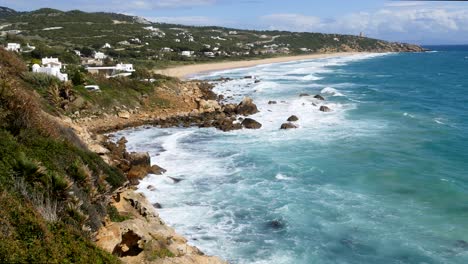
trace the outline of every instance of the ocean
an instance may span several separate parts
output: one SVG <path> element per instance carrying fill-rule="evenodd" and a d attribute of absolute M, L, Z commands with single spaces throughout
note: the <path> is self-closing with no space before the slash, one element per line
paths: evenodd
<path fill-rule="evenodd" d="M 205 80 L 229 76 L 233 81 L 218 84 L 214 90 L 238 103 L 245 96 L 252 97 L 261 112 L 251 117 L 264 125 L 260 130 L 243 130 L 225 133 L 211 128 L 135 128 L 116 133 L 117 137 L 126 136 L 130 151 L 149 151 L 153 162 L 168 170 L 164 176 L 151 175 L 142 181 L 139 188 L 151 201 L 162 205 L 158 212 L 165 221 L 207 254 L 218 256 L 234 263 L 468 263 L 468 47 L 432 47 L 435 52 L 420 53 L 361 55 L 265 65 L 205 74 L 196 77 Z M 279 130 L 280 126 L 292 115 L 298 116 L 298 130 Z M 322 104 L 331 108 L 333 112 L 325 113 L 318 110 Z M 321 102 L 312 97 L 320 93 L 327 101 Z M 242 78 L 248 75 L 256 76 L 262 82 Z M 167 176 L 183 179 L 177 184 Z M 148 185 L 156 186 L 156 191 L 147 190 Z M 299 97 L 302 92 L 312 96 Z M 272 99 L 278 104 L 268 104 Z"/>

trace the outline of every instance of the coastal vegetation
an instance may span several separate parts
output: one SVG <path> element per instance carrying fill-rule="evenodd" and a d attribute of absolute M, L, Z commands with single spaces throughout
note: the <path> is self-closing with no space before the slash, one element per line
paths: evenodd
<path fill-rule="evenodd" d="M 36 49 L 23 55 L 26 60 L 38 59 L 48 56 L 58 57 L 63 63 L 79 64 L 80 57 L 73 51 L 78 51 L 84 56 L 91 56 L 95 51 L 102 52 L 118 61 L 123 61 L 147 68 L 162 68 L 176 65 L 218 61 L 276 57 L 286 55 L 300 55 L 312 53 L 350 51 L 408 51 L 409 46 L 398 43 L 392 43 L 380 40 L 355 35 L 325 34 L 319 33 L 243 30 L 219 27 L 198 27 L 151 22 L 143 18 L 112 13 L 88 13 L 76 10 L 66 12 L 53 9 L 45 8 L 30 12 L 3 11 L 0 20 L 4 37 L 0 39 L 0 43 L 14 42 L 33 45 Z M 194 53 L 184 55 L 183 51 L 190 51 Z"/>
<path fill-rule="evenodd" d="M 46 104 L 43 98 L 34 93 L 34 87 L 22 79 L 22 75 L 27 68 L 14 54 L 0 49 L 0 205 L 2 213 L 0 217 L 1 228 L 0 237 L 0 263 L 117 263 L 118 259 L 96 247 L 90 240 L 91 236 L 102 224 L 103 219 L 107 215 L 105 195 L 123 184 L 125 179 L 121 173 L 108 165 L 97 155 L 86 149 L 77 136 L 52 118 L 42 106 Z"/>

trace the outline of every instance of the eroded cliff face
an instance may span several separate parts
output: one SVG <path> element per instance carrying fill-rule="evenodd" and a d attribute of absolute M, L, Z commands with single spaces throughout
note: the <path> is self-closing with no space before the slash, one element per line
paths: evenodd
<path fill-rule="evenodd" d="M 152 263 L 156 264 L 175 263 L 215 264 L 228 263 L 216 257 L 205 256 L 200 250 L 195 247 L 188 245 L 187 240 L 183 237 L 177 234 L 173 229 L 166 225 L 158 215 L 153 205 L 151 205 L 143 195 L 131 189 L 123 189 L 116 192 L 112 198 L 111 205 L 117 209 L 118 213 L 129 219 L 121 222 L 113 222 L 108 219 L 105 224 L 98 232 L 96 236 L 96 244 L 107 251 L 119 256 L 124 263 Z"/>

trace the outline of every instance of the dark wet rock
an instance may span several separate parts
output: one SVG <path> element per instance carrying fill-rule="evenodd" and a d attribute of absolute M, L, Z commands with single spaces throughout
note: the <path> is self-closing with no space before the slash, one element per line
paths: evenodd
<path fill-rule="evenodd" d="M 468 250 L 468 242 L 464 240 L 457 240 L 455 244 L 455 245 L 457 248 L 461 248 L 467 250 Z"/>
<path fill-rule="evenodd" d="M 280 129 L 285 130 L 289 129 L 293 129 L 297 128 L 297 126 L 291 123 L 283 123 L 280 128 Z"/>
<path fill-rule="evenodd" d="M 294 122 L 299 120 L 299 118 L 295 115 L 290 116 L 287 120 L 289 122 Z"/>
<path fill-rule="evenodd" d="M 306 97 L 311 95 L 307 93 L 306 93 L 302 93 L 298 96 L 302 97 Z"/>
<path fill-rule="evenodd" d="M 244 76 L 244 79 L 253 79 L 253 76 Z"/>
<path fill-rule="evenodd" d="M 267 226 L 272 229 L 279 230 L 285 228 L 285 223 L 284 225 L 283 221 L 279 220 L 273 220 L 269 222 L 268 221 Z"/>
<path fill-rule="evenodd" d="M 237 106 L 236 111 L 237 114 L 246 116 L 254 114 L 259 112 L 257 106 L 254 104 L 252 99 L 248 97 L 245 97 L 241 103 Z"/>
<path fill-rule="evenodd" d="M 323 112 L 332 112 L 332 111 L 329 107 L 325 106 L 321 106 L 319 110 Z"/>
<path fill-rule="evenodd" d="M 248 129 L 259 129 L 263 126 L 260 123 L 253 119 L 249 118 L 245 118 L 242 122 L 242 126 Z"/>
<path fill-rule="evenodd" d="M 221 101 L 225 99 L 225 96 L 223 95 L 218 95 L 218 101 Z"/>
<path fill-rule="evenodd" d="M 277 104 L 277 101 L 269 101 L 268 103 L 269 105 L 276 104 Z"/>
<path fill-rule="evenodd" d="M 169 179 L 170 177 L 171 181 L 172 179 L 174 183 L 178 183 L 182 181 L 182 179 L 177 178 L 168 176 Z"/>
<path fill-rule="evenodd" d="M 254 83 L 260 83 L 262 81 L 260 80 L 255 80 Z"/>
<path fill-rule="evenodd" d="M 158 209 L 162 209 L 162 205 L 159 203 L 155 203 L 153 204 L 152 204 L 154 208 Z"/>
<path fill-rule="evenodd" d="M 217 128 L 225 132 L 235 130 L 241 129 L 243 127 L 238 123 L 234 123 L 235 119 L 234 119 L 227 117 L 223 117 L 225 118 L 216 119 L 213 123 L 212 125 Z"/>
<path fill-rule="evenodd" d="M 156 189 L 156 187 L 152 185 L 149 185 L 148 187 L 147 185 L 147 189 L 151 191 L 155 191 Z"/>
<path fill-rule="evenodd" d="M 223 108 L 223 112 L 228 115 L 235 115 L 236 113 L 237 105 L 233 104 L 225 104 Z"/>
<path fill-rule="evenodd" d="M 314 98 L 319 100 L 323 100 L 322 101 L 326 99 L 322 96 L 320 95 L 315 95 Z"/>

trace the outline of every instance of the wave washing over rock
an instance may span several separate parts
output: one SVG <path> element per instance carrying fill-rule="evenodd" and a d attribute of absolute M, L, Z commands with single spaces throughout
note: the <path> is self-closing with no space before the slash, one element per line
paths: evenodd
<path fill-rule="evenodd" d="M 130 151 L 149 151 L 153 162 L 168 170 L 163 176 L 151 175 L 140 182 L 139 189 L 151 202 L 160 204 L 159 214 L 191 243 L 210 255 L 216 255 L 235 263 L 464 263 L 468 260 L 466 209 L 468 181 L 464 178 L 468 149 L 468 121 L 465 114 L 467 109 L 460 98 L 467 98 L 462 89 L 468 82 L 465 75 L 468 65 L 456 60 L 461 55 L 448 52 L 439 53 L 367 55 L 267 65 L 208 74 L 198 78 L 213 79 L 229 77 L 229 81 L 215 82 L 215 93 L 223 94 L 226 102 L 238 102 L 246 96 L 253 98 L 260 112 L 250 116 L 263 125 L 259 130 L 237 130 L 226 133 L 212 128 L 139 128 L 118 132 L 117 137 L 126 136 Z M 421 69 L 428 61 L 455 64 L 448 76 L 436 75 L 442 69 Z M 298 117 L 291 122 L 297 129 L 279 130 L 291 115 Z M 442 93 L 440 87 L 450 89 L 451 93 Z M 330 112 L 319 111 L 322 106 L 329 107 Z M 396 65 L 407 65 L 404 70 Z"/>

